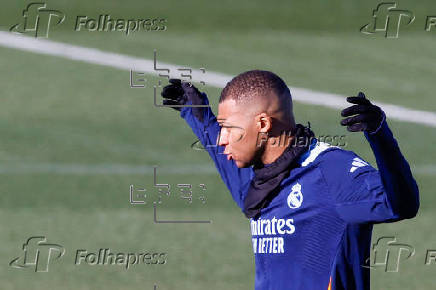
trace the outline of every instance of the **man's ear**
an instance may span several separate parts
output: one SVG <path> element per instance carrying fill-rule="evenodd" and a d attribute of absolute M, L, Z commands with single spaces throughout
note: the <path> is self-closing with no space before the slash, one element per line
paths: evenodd
<path fill-rule="evenodd" d="M 264 112 L 257 115 L 256 114 L 255 121 L 256 125 L 259 132 L 262 133 L 267 133 L 271 130 L 272 126 L 272 118 L 267 115 L 268 114 L 264 113 Z"/>

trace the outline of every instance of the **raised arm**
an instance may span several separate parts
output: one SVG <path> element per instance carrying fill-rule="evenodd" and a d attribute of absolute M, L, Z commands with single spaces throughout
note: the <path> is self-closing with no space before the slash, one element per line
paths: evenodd
<path fill-rule="evenodd" d="M 371 104 L 361 92 L 358 97 L 350 97 L 347 101 L 357 104 L 342 111 L 342 116 L 349 118 L 340 121 L 350 132 L 363 131 L 374 153 L 379 171 L 374 168 L 350 151 L 341 150 L 334 154 L 330 154 L 330 162 L 325 162 L 323 173 L 325 176 L 334 197 L 335 207 L 339 215 L 345 220 L 352 223 L 367 222 L 390 222 L 415 217 L 419 208 L 419 192 L 417 184 L 413 177 L 408 163 L 400 151 L 398 144 L 387 124 L 384 112 L 378 107 Z M 325 168 L 329 164 L 336 164 L 331 168 Z M 355 114 L 358 116 L 348 117 Z"/>
<path fill-rule="evenodd" d="M 243 198 L 250 181 L 254 173 L 251 167 L 247 168 L 238 168 L 233 160 L 228 161 L 223 153 L 224 148 L 217 145 L 218 138 L 220 131 L 220 127 L 214 114 L 209 106 L 209 101 L 206 94 L 200 92 L 193 86 L 178 80 L 170 80 L 170 84 L 163 89 L 162 96 L 166 99 L 163 104 L 170 105 L 177 105 L 180 107 L 172 107 L 180 112 L 180 116 L 185 120 L 199 140 L 214 162 L 216 167 L 233 198 L 241 209 L 243 206 Z M 207 105 L 203 107 L 194 107 L 191 105 Z"/>
<path fill-rule="evenodd" d="M 387 124 L 385 119 L 378 130 L 374 133 L 365 132 L 365 136 L 369 143 L 375 156 L 382 181 L 394 214 L 399 218 L 413 218 L 417 214 L 419 207 L 419 192 L 417 184 L 413 177 L 408 163 L 402 154 L 396 140 L 394 138 L 392 133 Z"/>

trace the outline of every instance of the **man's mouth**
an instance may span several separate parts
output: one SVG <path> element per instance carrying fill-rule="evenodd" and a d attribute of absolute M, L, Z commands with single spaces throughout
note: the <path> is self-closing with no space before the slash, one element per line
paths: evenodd
<path fill-rule="evenodd" d="M 229 161 L 233 159 L 231 154 L 228 154 L 227 157 L 228 162 Z"/>

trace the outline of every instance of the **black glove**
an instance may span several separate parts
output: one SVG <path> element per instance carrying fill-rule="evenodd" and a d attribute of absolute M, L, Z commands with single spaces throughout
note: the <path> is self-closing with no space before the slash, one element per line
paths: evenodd
<path fill-rule="evenodd" d="M 186 82 L 183 82 L 179 79 L 169 79 L 170 84 L 164 87 L 160 95 L 164 98 L 163 104 L 167 106 L 178 105 L 185 105 L 188 101 L 192 101 L 192 105 L 205 105 L 206 96 L 201 93 L 197 88 L 190 83 Z M 203 116 L 205 107 L 192 107 L 192 111 L 195 117 L 203 123 Z M 171 107 L 177 111 L 181 111 L 182 107 Z"/>
<path fill-rule="evenodd" d="M 351 132 L 363 131 L 367 131 L 369 133 L 374 133 L 380 126 L 385 119 L 385 113 L 378 106 L 374 105 L 365 97 L 364 93 L 359 92 L 358 96 L 347 97 L 347 101 L 356 105 L 354 105 L 349 107 L 342 110 L 341 115 L 343 117 L 349 117 L 344 119 L 340 122 L 342 126 L 347 126 L 347 130 Z"/>

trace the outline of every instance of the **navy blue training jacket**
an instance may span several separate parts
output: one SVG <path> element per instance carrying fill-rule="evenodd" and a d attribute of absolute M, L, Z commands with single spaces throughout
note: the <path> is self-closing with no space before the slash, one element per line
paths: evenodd
<path fill-rule="evenodd" d="M 291 170 L 290 175 L 281 182 L 279 193 L 266 208 L 262 209 L 258 219 L 250 219 L 253 250 L 255 257 L 255 290 L 263 290 L 326 289 L 331 290 L 348 289 L 370 289 L 370 275 L 367 260 L 370 255 L 370 247 L 373 224 L 383 222 L 392 222 L 416 216 L 419 206 L 419 191 L 408 164 L 401 152 L 385 120 L 375 134 L 364 133 L 375 155 L 378 168 L 377 170 L 353 152 L 321 142 L 314 139 L 307 152 L 299 158 L 300 167 Z M 192 107 L 183 107 L 179 114 L 185 120 L 208 152 L 237 205 L 243 210 L 244 199 L 254 172 L 252 168 L 238 168 L 233 160 L 228 161 L 223 153 L 224 146 L 216 146 L 220 127 L 210 107 L 204 108 L 204 118 L 202 123 L 192 115 Z M 205 105 L 209 103 L 205 94 Z"/>

